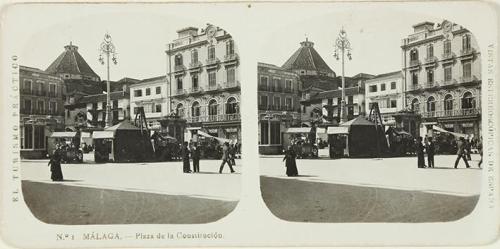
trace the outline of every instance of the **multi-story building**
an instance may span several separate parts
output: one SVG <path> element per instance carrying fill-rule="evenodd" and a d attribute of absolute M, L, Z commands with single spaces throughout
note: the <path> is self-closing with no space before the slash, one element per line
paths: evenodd
<path fill-rule="evenodd" d="M 334 125 L 340 123 L 340 109 L 342 97 L 342 92 L 342 89 L 333 90 L 321 92 L 310 99 L 311 102 L 321 102 L 321 116 L 326 120 L 325 125 Z M 348 120 L 354 119 L 360 115 L 365 115 L 365 91 L 362 84 L 360 85 L 352 87 L 347 87 L 345 90 L 345 100 L 347 115 Z M 318 110 L 313 113 L 315 113 L 320 110 Z"/>
<path fill-rule="evenodd" d="M 19 71 L 20 77 L 20 130 L 21 152 L 21 157 L 26 158 L 44 158 L 47 151 L 47 138 L 53 131 L 64 130 L 64 102 L 63 95 L 65 86 L 61 78 L 57 76 L 35 68 L 21 66 Z"/>
<path fill-rule="evenodd" d="M 97 94 L 84 96 L 79 102 L 80 103 L 85 104 L 86 110 L 86 114 L 87 128 L 92 129 L 100 130 L 104 128 L 106 124 L 106 114 L 107 98 L 107 94 L 103 93 L 104 94 Z M 123 91 L 110 92 L 110 98 L 111 110 L 112 124 L 114 125 L 127 119 L 130 119 L 130 94 L 128 88 L 124 87 Z"/>
<path fill-rule="evenodd" d="M 474 134 L 477 138 L 481 133 L 481 57 L 477 43 L 472 34 L 463 27 L 445 20 L 440 24 L 436 25 L 430 22 L 425 22 L 414 25 L 414 32 L 402 41 L 403 71 L 406 104 L 416 113 L 421 114 L 421 123 L 410 127 L 413 133 L 421 136 L 432 133 L 433 125 L 449 131 L 468 134 Z"/>
<path fill-rule="evenodd" d="M 239 59 L 234 42 L 230 34 L 219 28 L 210 24 L 200 31 L 196 28 L 192 27 L 185 28 L 178 31 L 178 38 L 168 45 L 167 53 L 169 65 L 167 74 L 169 82 L 168 87 L 170 99 L 167 104 L 169 109 L 187 120 L 187 128 L 185 137 L 187 141 L 200 130 L 213 136 L 241 141 L 240 100 Z"/>
<path fill-rule="evenodd" d="M 391 73 L 380 74 L 372 78 L 365 81 L 365 113 L 369 116 L 372 107 L 372 103 L 377 103 L 379 108 L 383 124 L 387 126 L 393 126 L 397 125 L 393 116 L 395 113 L 404 109 L 403 88 L 403 79 L 401 71 L 389 72 Z"/>
<path fill-rule="evenodd" d="M 300 126 L 300 100 L 299 96 L 300 88 L 300 81 L 298 75 L 292 71 L 286 70 L 274 65 L 263 63 L 258 63 L 258 102 L 259 124 L 259 153 L 266 154 L 276 154 L 281 153 L 282 141 L 282 134 L 289 126 Z"/>
<path fill-rule="evenodd" d="M 130 107 L 132 117 L 133 119 L 138 112 L 138 107 L 143 107 L 149 128 L 155 130 L 159 130 L 161 127 L 160 120 L 170 114 L 167 108 L 168 95 L 167 94 L 167 80 L 165 75 L 152 78 L 145 79 L 135 84 L 130 87 Z"/>

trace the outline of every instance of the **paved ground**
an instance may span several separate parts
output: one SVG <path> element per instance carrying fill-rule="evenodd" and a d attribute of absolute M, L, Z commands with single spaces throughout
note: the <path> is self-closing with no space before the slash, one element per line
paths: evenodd
<path fill-rule="evenodd" d="M 285 176 L 285 169 L 280 157 L 266 157 L 260 158 L 261 172 L 261 190 L 265 202 L 273 214 L 282 219 L 291 221 L 314 222 L 433 222 L 457 220 L 470 213 L 474 208 L 479 196 L 481 177 L 481 170 L 476 168 L 466 169 L 462 162 L 459 169 L 452 169 L 455 157 L 451 155 L 444 155 L 435 157 L 436 169 L 417 169 L 416 164 L 416 158 L 356 159 L 322 160 L 303 159 L 297 161 L 300 176 L 291 178 Z M 479 158 L 476 154 L 470 164 L 476 166 Z"/>
<path fill-rule="evenodd" d="M 235 169 L 238 173 L 230 174 L 227 165 L 222 175 L 218 173 L 220 161 L 216 160 L 201 160 L 200 165 L 201 172 L 196 174 L 182 174 L 182 162 L 107 164 L 94 164 L 87 161 L 82 164 L 63 164 L 62 170 L 66 181 L 53 183 L 50 179 L 50 171 L 47 165 L 48 160 L 24 160 L 22 164 L 23 193 L 26 203 L 36 217 L 47 223 L 66 224 L 111 224 L 190 223 L 205 223 L 215 221 L 227 215 L 235 208 L 241 192 L 240 179 L 241 166 L 238 159 Z"/>

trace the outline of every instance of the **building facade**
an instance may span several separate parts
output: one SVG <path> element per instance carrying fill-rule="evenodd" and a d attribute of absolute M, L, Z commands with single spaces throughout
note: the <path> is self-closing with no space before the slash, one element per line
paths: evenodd
<path fill-rule="evenodd" d="M 321 111 L 323 119 L 325 124 L 332 125 L 337 125 L 340 121 L 340 113 L 342 96 L 342 92 L 341 88 L 336 90 L 324 91 L 313 97 L 315 99 L 321 100 Z M 345 99 L 347 115 L 348 120 L 354 119 L 360 115 L 365 115 L 365 91 L 362 85 L 353 87 L 349 87 L 345 89 Z"/>
<path fill-rule="evenodd" d="M 369 116 L 373 102 L 378 104 L 378 105 L 382 120 L 384 125 L 389 126 L 393 126 L 397 125 L 393 116 L 395 113 L 404 109 L 403 86 L 403 79 L 401 70 L 400 71 L 392 72 L 378 75 L 371 79 L 366 80 L 365 85 L 365 113 Z"/>
<path fill-rule="evenodd" d="M 239 59 L 234 41 L 229 33 L 215 26 L 209 25 L 200 31 L 196 28 L 192 27 L 185 28 L 178 31 L 178 38 L 168 45 L 167 53 L 168 65 L 168 88 L 170 99 L 167 104 L 168 108 L 187 121 L 185 140 L 191 140 L 199 130 L 213 136 L 241 141 L 240 95 L 239 64 Z"/>
<path fill-rule="evenodd" d="M 161 125 L 158 121 L 170 114 L 167 108 L 168 95 L 167 94 L 167 82 L 166 75 L 152 78 L 145 79 L 135 84 L 130 87 L 130 103 L 131 117 L 133 120 L 138 112 L 138 107 L 143 107 L 146 118 L 147 119 L 149 128 L 153 130 L 161 130 Z"/>
<path fill-rule="evenodd" d="M 283 69 L 274 65 L 263 63 L 258 63 L 258 97 L 259 153 L 264 154 L 276 154 L 281 153 L 282 148 L 282 134 L 288 127 L 295 126 L 300 126 L 300 100 L 299 96 L 300 90 L 300 80 L 297 74 L 291 71 Z"/>
<path fill-rule="evenodd" d="M 402 52 L 405 93 L 405 100 L 408 108 L 421 115 L 421 123 L 411 127 L 412 133 L 422 136 L 427 135 L 432 135 L 434 125 L 443 129 L 454 132 L 469 134 L 474 134 L 477 138 L 481 133 L 481 57 L 477 42 L 469 31 L 463 27 L 445 20 L 439 25 L 429 22 L 420 23 L 413 26 L 414 32 L 402 41 Z"/>
<path fill-rule="evenodd" d="M 61 78 L 57 76 L 35 68 L 21 66 L 19 70 L 20 80 L 20 130 L 21 152 L 21 157 L 26 158 L 44 158 L 47 153 L 47 139 L 53 131 L 57 131 L 64 130 L 64 84 Z"/>
<path fill-rule="evenodd" d="M 86 128 L 97 130 L 101 130 L 105 127 L 106 123 L 106 114 L 107 98 L 107 94 L 97 94 L 93 95 L 88 95 L 83 97 L 79 102 L 86 105 L 86 118 L 87 124 Z M 125 90 L 110 93 L 111 114 L 112 120 L 112 125 L 114 125 L 125 120 L 130 119 L 130 94 L 128 90 L 124 89 Z"/>

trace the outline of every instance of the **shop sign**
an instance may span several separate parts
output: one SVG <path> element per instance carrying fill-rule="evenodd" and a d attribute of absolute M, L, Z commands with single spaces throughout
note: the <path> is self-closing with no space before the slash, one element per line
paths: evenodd
<path fill-rule="evenodd" d="M 472 123 L 463 123 L 462 126 L 463 127 L 469 128 L 474 127 L 474 124 Z"/>
<path fill-rule="evenodd" d="M 237 132 L 237 128 L 226 128 L 226 130 L 225 128 L 226 132 Z"/>

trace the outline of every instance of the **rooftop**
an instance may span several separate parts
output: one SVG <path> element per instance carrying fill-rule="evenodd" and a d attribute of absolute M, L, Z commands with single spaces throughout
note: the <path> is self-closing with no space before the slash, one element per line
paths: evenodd
<path fill-rule="evenodd" d="M 282 68 L 289 70 L 303 70 L 320 72 L 324 74 L 336 74 L 326 63 L 314 48 L 314 43 L 307 40 L 300 43 L 300 48 L 283 64 Z"/>
<path fill-rule="evenodd" d="M 99 77 L 86 62 L 83 57 L 78 53 L 78 47 L 74 45 L 70 41 L 70 45 L 64 46 L 65 51 L 62 52 L 50 65 L 45 71 L 49 73 L 56 74 L 64 73 L 66 74 L 83 75 L 100 78 Z"/>

